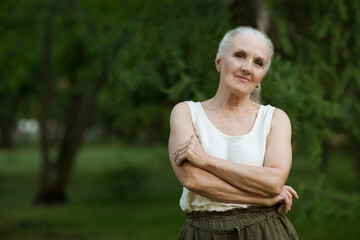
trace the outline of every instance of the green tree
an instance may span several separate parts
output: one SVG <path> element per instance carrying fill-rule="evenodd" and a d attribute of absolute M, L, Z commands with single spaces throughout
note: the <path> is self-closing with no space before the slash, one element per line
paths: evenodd
<path fill-rule="evenodd" d="M 224 1 L 207 1 L 203 0 L 195 1 L 151 1 L 145 1 L 131 23 L 133 34 L 129 35 L 124 47 L 127 51 L 118 56 L 114 61 L 115 69 L 108 86 L 102 93 L 98 107 L 104 110 L 104 115 L 118 131 L 120 137 L 138 142 L 147 143 L 155 140 L 165 142 L 168 136 L 168 120 L 171 109 L 176 102 L 188 99 L 201 100 L 214 94 L 218 81 L 214 62 L 218 43 L 224 32 L 229 29 L 228 21 L 231 16 L 229 12 L 229 5 Z"/>
<path fill-rule="evenodd" d="M 359 101 L 358 95 L 359 91 L 359 71 L 356 66 L 360 63 L 357 57 L 359 53 L 359 25 L 358 10 L 360 6 L 358 1 L 345 1 L 341 0 L 331 1 L 324 0 L 313 2 L 272 0 L 269 5 L 271 20 L 270 34 L 275 43 L 276 49 L 281 57 L 276 60 L 274 68 L 270 76 L 269 87 L 271 92 L 267 93 L 266 99 L 273 99 L 291 114 L 297 135 L 295 139 L 302 151 L 307 152 L 311 158 L 321 162 L 321 167 L 326 167 L 328 156 L 336 146 L 341 145 L 341 141 L 337 141 L 342 134 L 348 137 L 347 145 L 355 146 L 359 144 L 359 127 L 357 121 L 360 113 L 358 105 Z M 353 148 L 351 152 L 355 155 L 359 151 Z"/>
<path fill-rule="evenodd" d="M 98 93 L 106 82 L 113 67 L 112 63 L 117 54 L 121 53 L 123 43 L 126 39 L 124 23 L 128 9 L 126 4 L 115 1 L 109 1 L 105 2 L 95 0 L 93 1 L 50 1 L 42 7 L 46 13 L 42 23 L 43 29 L 44 82 L 42 120 L 42 163 L 39 174 L 39 185 L 35 200 L 36 204 L 66 202 L 66 189 L 69 181 L 69 177 L 78 150 L 82 142 L 84 133 L 89 125 L 89 120 L 94 113 L 94 108 Z M 63 124 L 64 131 L 59 143 L 57 155 L 53 158 L 49 154 L 51 143 L 50 135 L 51 123 L 55 120 Z"/>
<path fill-rule="evenodd" d="M 39 16 L 33 14 L 39 6 L 39 2 L 17 1 L 19 2 L 7 1 L 0 2 L 0 22 L 1 20 L 0 31 L 2 34 L 2 41 L 0 45 L 0 56 L 2 60 L 0 62 L 0 100 L 1 104 L 0 111 L 0 147 L 7 148 L 12 148 L 14 144 L 13 141 L 13 136 L 16 119 L 27 114 L 26 109 L 30 100 L 38 90 L 37 87 L 37 79 L 39 75 L 39 69 L 40 65 L 38 61 L 39 55 L 38 53 L 40 46 L 37 41 L 39 34 L 39 30 L 34 22 L 38 21 Z"/>

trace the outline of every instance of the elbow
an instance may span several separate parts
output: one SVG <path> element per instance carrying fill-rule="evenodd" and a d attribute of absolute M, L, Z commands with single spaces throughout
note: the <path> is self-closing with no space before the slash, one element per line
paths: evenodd
<path fill-rule="evenodd" d="M 197 177 L 193 174 L 190 173 L 186 175 L 181 182 L 182 185 L 189 190 L 195 192 L 199 189 L 199 186 Z"/>
<path fill-rule="evenodd" d="M 274 185 L 272 189 L 271 190 L 271 194 L 272 196 L 276 196 L 280 194 L 282 191 L 282 186 L 278 184 L 275 186 Z"/>
<path fill-rule="evenodd" d="M 280 194 L 281 194 L 284 184 L 284 180 L 283 182 L 282 178 L 279 178 L 275 180 L 271 185 L 270 187 L 269 185 L 269 194 L 272 196 L 276 196 Z"/>
<path fill-rule="evenodd" d="M 186 188 L 191 191 L 195 192 L 199 190 L 201 181 L 200 180 L 199 171 L 197 171 L 198 169 L 193 166 L 189 163 L 185 161 L 181 167 L 183 169 L 182 173 L 178 178 L 182 186 Z"/>

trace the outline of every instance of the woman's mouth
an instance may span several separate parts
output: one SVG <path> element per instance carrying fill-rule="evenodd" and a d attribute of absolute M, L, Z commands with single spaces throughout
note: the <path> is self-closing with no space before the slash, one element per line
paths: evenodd
<path fill-rule="evenodd" d="M 236 75 L 236 79 L 237 78 L 244 82 L 250 82 L 250 79 L 247 78 L 239 75 Z"/>

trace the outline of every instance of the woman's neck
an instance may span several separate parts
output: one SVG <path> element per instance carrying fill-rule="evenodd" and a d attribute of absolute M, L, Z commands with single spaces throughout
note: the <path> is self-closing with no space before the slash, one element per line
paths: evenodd
<path fill-rule="evenodd" d="M 219 88 L 215 96 L 209 100 L 208 105 L 209 108 L 218 109 L 222 109 L 228 111 L 245 111 L 249 109 L 250 108 L 255 107 L 258 105 L 252 101 L 251 102 L 250 95 L 246 95 L 242 96 L 231 93 L 228 91 L 223 91 Z"/>

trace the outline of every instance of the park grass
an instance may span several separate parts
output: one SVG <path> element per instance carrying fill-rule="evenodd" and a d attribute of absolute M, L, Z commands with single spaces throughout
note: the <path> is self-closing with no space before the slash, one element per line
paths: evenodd
<path fill-rule="evenodd" d="M 31 201 L 35 195 L 39 163 L 39 153 L 37 147 L 22 147 L 14 151 L 0 151 L 0 240 L 7 240 L 83 240 L 103 239 L 107 240 L 124 239 L 129 240 L 138 239 L 175 239 L 185 217 L 178 204 L 181 193 L 181 188 L 170 166 L 166 146 L 128 146 L 117 144 L 99 145 L 87 145 L 82 148 L 79 154 L 71 176 L 68 192 L 69 201 L 66 205 L 44 206 L 34 206 Z M 356 177 L 352 169 L 351 160 L 340 155 L 331 160 L 328 170 L 325 172 L 318 169 L 315 164 L 303 158 L 295 158 L 288 182 L 298 190 L 301 199 L 294 201 L 292 210 L 288 215 L 298 232 L 301 239 L 357 239 L 360 233 L 359 225 L 360 221 L 359 214 L 347 213 L 353 209 L 348 206 L 342 207 L 342 203 L 349 204 L 349 200 L 342 202 L 341 197 L 358 193 Z M 336 196 L 340 194 L 340 201 Z M 336 159 L 342 158 L 341 162 Z"/>

